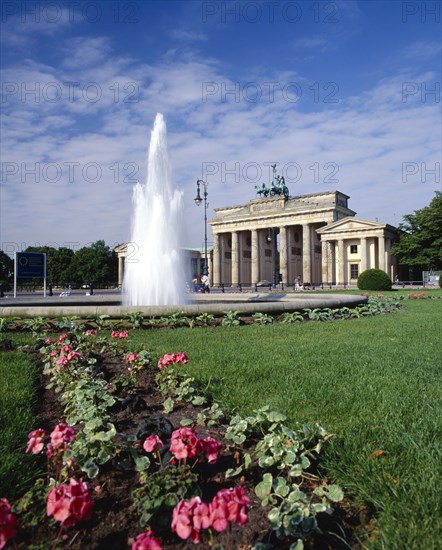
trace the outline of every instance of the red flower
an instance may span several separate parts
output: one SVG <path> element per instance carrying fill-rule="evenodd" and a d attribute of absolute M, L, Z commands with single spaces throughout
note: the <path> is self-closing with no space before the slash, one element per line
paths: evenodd
<path fill-rule="evenodd" d="M 154 536 L 154 534 L 151 530 L 146 532 L 138 535 L 133 543 L 132 542 L 131 550 L 162 550 L 160 542 Z"/>
<path fill-rule="evenodd" d="M 209 509 L 207 505 L 201 501 L 200 497 L 194 497 L 187 501 L 180 501 L 175 507 L 173 511 L 171 528 L 181 539 L 185 540 L 189 538 L 196 543 L 200 542 L 200 530 L 209 528 L 211 524 L 209 514 Z"/>
<path fill-rule="evenodd" d="M 130 353 L 132 354 L 128 354 L 125 356 L 125 360 L 130 363 L 133 362 L 135 362 L 138 358 L 138 354 L 134 353 Z"/>
<path fill-rule="evenodd" d="M 16 530 L 17 522 L 16 516 L 11 512 L 11 508 L 9 502 L 5 497 L 0 500 L 0 549 L 4 547 L 9 539 L 14 538 L 16 534 Z"/>
<path fill-rule="evenodd" d="M 218 460 L 222 446 L 221 444 L 211 437 L 207 437 L 201 441 L 203 447 L 203 451 L 208 462 L 212 464 Z"/>
<path fill-rule="evenodd" d="M 144 442 L 143 447 L 146 452 L 150 453 L 154 452 L 158 450 L 164 445 L 160 438 L 156 435 L 152 435 L 148 437 L 147 437 Z"/>
<path fill-rule="evenodd" d="M 160 369 L 165 368 L 173 364 L 181 363 L 184 364 L 188 362 L 188 358 L 186 354 L 183 352 L 179 352 L 175 354 L 166 354 L 161 358 L 159 359 L 158 364 L 158 368 Z"/>
<path fill-rule="evenodd" d="M 57 341 L 57 345 L 61 345 L 67 340 L 69 340 L 69 335 L 67 333 L 63 333 L 65 334 L 60 335 Z"/>
<path fill-rule="evenodd" d="M 195 431 L 191 428 L 183 427 L 172 432 L 170 447 L 170 452 L 178 459 L 192 458 L 197 456 L 202 450 L 202 443 Z"/>
<path fill-rule="evenodd" d="M 188 362 L 188 358 L 186 354 L 184 352 L 180 352 L 176 354 L 174 354 L 174 363 L 180 363 L 185 364 Z"/>
<path fill-rule="evenodd" d="M 64 528 L 74 525 L 81 520 L 90 518 L 93 505 L 86 482 L 79 482 L 71 477 L 68 484 L 61 484 L 53 488 L 49 493 L 47 499 L 47 516 L 53 516 L 55 520 L 60 522 Z"/>
<path fill-rule="evenodd" d="M 75 440 L 76 434 L 75 429 L 63 423 L 59 423 L 50 434 L 52 447 L 56 448 L 71 442 Z"/>
<path fill-rule="evenodd" d="M 46 431 L 42 429 L 38 429 L 29 433 L 28 437 L 29 439 L 28 445 L 25 452 L 27 453 L 32 452 L 33 454 L 37 454 L 41 452 L 44 446 L 44 442 L 43 440 L 46 436 Z"/>
<path fill-rule="evenodd" d="M 128 338 L 129 334 L 128 335 L 128 331 L 112 331 L 111 336 L 114 339 L 123 339 Z"/>
<path fill-rule="evenodd" d="M 248 522 L 247 509 L 250 500 L 246 495 L 243 487 L 235 487 L 228 489 L 221 489 L 217 494 L 209 505 L 212 524 L 215 530 L 220 531 L 225 529 L 225 520 L 244 526 Z"/>

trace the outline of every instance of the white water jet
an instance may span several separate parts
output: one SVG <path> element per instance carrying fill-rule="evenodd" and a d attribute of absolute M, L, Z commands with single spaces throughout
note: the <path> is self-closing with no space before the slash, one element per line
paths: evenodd
<path fill-rule="evenodd" d="M 184 303 L 186 279 L 180 243 L 182 210 L 182 193 L 173 188 L 167 146 L 167 135 L 166 126 L 162 113 L 157 113 L 152 131 L 148 155 L 148 171 L 145 185 L 137 183 L 133 192 L 133 204 L 134 210 L 131 239 L 133 253 L 126 258 L 123 286 L 123 304 L 132 306 L 153 305 L 176 305 Z"/>

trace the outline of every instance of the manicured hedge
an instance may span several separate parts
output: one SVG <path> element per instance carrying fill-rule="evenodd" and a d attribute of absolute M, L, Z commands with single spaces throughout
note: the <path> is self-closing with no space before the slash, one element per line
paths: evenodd
<path fill-rule="evenodd" d="M 392 283 L 390 277 L 383 271 L 379 269 L 368 269 L 360 274 L 357 281 L 357 285 L 360 290 L 373 290 L 378 291 L 391 290 Z"/>

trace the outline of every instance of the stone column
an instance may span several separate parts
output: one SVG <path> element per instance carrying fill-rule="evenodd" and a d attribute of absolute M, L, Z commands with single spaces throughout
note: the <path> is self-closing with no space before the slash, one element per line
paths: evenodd
<path fill-rule="evenodd" d="M 258 229 L 252 229 L 251 232 L 251 284 L 253 285 L 259 281 L 259 250 Z"/>
<path fill-rule="evenodd" d="M 311 283 L 312 266 L 311 255 L 311 242 L 310 225 L 305 223 L 302 227 L 302 231 L 303 247 L 302 253 L 303 269 L 303 283 L 307 282 Z"/>
<path fill-rule="evenodd" d="M 288 265 L 288 257 L 287 234 L 287 227 L 283 226 L 280 229 L 280 251 L 279 256 L 280 270 L 282 277 L 282 281 L 286 286 L 288 283 L 289 274 Z"/>
<path fill-rule="evenodd" d="M 239 267 L 240 267 L 239 260 L 239 232 L 234 230 L 231 234 L 232 244 L 231 269 L 232 269 L 231 282 L 232 286 L 237 286 L 240 281 L 239 274 L 240 272 Z"/>
<path fill-rule="evenodd" d="M 393 280 L 394 275 L 392 269 L 392 265 L 390 252 L 391 246 L 391 239 L 387 238 L 386 240 L 385 253 L 385 270 L 389 277 Z"/>
<path fill-rule="evenodd" d="M 321 257 L 322 265 L 322 283 L 326 283 L 326 282 L 330 281 L 329 272 L 328 274 L 329 255 L 330 247 L 328 241 L 322 240 L 321 241 L 321 245 L 322 259 Z"/>
<path fill-rule="evenodd" d="M 214 233 L 213 236 L 213 273 L 211 276 L 213 286 L 219 286 L 221 282 L 220 277 L 220 236 L 218 233 Z"/>
<path fill-rule="evenodd" d="M 386 271 L 385 260 L 385 238 L 382 234 L 382 236 L 378 237 L 378 261 L 379 269 Z"/>
<path fill-rule="evenodd" d="M 124 273 L 124 257 L 119 255 L 118 258 L 118 284 L 120 288 L 123 283 Z"/>
<path fill-rule="evenodd" d="M 340 238 L 337 243 L 338 247 L 338 254 L 337 277 L 337 284 L 347 284 L 347 268 L 345 255 L 344 240 Z"/>
<path fill-rule="evenodd" d="M 367 241 L 366 237 L 361 237 L 360 243 L 361 245 L 361 257 L 360 272 L 367 270 Z"/>

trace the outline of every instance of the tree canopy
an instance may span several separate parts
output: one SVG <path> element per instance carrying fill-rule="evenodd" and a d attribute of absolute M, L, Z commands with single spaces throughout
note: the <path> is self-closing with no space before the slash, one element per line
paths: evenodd
<path fill-rule="evenodd" d="M 100 240 L 87 247 L 84 247 L 75 252 L 71 249 L 65 247 L 55 248 L 46 246 L 34 247 L 28 247 L 25 252 L 39 252 L 46 253 L 47 257 L 47 279 L 49 283 L 66 286 L 69 284 L 78 285 L 86 284 L 103 285 L 115 284 L 117 280 L 117 258 L 115 252 L 106 245 L 104 241 Z"/>
<path fill-rule="evenodd" d="M 397 256 L 400 263 L 412 266 L 418 266 L 430 270 L 438 270 L 442 269 L 442 193 L 438 191 L 428 206 L 404 216 L 404 222 L 399 225 L 400 235 L 400 240 L 391 248 L 391 254 Z"/>

